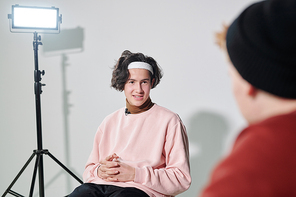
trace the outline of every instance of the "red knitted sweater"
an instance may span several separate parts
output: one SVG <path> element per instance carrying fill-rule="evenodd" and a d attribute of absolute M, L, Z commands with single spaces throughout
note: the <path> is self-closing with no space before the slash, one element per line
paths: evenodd
<path fill-rule="evenodd" d="M 251 125 L 242 131 L 235 142 L 232 152 L 223 160 L 218 165 L 214 170 L 209 183 L 205 188 L 201 195 L 203 197 L 230 197 L 234 196 L 245 197 L 283 197 L 296 196 L 296 112 L 281 115 L 270 118 L 257 124 Z"/>

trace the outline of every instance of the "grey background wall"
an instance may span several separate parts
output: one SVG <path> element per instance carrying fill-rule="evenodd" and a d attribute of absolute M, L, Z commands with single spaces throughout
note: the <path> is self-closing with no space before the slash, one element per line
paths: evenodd
<path fill-rule="evenodd" d="M 46 72 L 41 82 L 46 84 L 41 95 L 42 111 L 43 146 L 79 176 L 82 176 L 85 163 L 91 150 L 93 138 L 97 128 L 105 116 L 125 105 L 125 95 L 110 88 L 111 68 L 123 50 L 128 49 L 134 52 L 141 52 L 155 58 L 164 71 L 164 78 L 156 89 L 151 91 L 151 97 L 153 101 L 179 114 L 187 128 L 190 142 L 190 156 L 193 182 L 191 188 L 180 196 L 196 196 L 206 182 L 210 172 L 217 160 L 227 154 L 237 133 L 245 124 L 232 95 L 230 82 L 227 72 L 227 64 L 224 56 L 215 44 L 214 33 L 221 30 L 223 21 L 227 24 L 235 18 L 239 12 L 254 1 L 248 0 L 180 0 L 163 1 L 155 0 L 146 1 L 132 0 L 88 0 L 84 1 L 72 0 L 12 0 L 8 1 L 0 0 L 0 7 L 0 159 L 0 193 L 3 193 L 37 146 L 35 119 L 35 102 L 33 84 L 33 33 L 10 33 L 8 15 L 11 11 L 11 5 L 55 6 L 59 8 L 63 18 L 60 35 L 41 35 L 44 46 L 39 46 L 39 67 Z M 45 183 L 47 196 L 64 196 L 79 184 L 65 173 L 48 156 L 44 156 Z M 34 162 L 33 161 L 16 184 L 14 190 L 28 196 Z M 38 195 L 38 187 L 34 196 Z"/>

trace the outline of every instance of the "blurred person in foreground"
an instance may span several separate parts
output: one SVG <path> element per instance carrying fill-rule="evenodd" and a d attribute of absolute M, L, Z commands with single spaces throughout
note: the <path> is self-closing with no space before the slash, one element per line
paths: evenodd
<path fill-rule="evenodd" d="M 132 53 L 128 50 L 124 51 L 114 67 L 110 86 L 119 91 L 124 91 L 126 99 L 126 106 L 114 112 L 106 117 L 98 128 L 94 139 L 93 148 L 86 164 L 83 176 L 84 184 L 76 188 L 69 197 L 148 197 L 165 197 L 174 196 L 183 192 L 189 188 L 191 181 L 189 165 L 189 159 L 188 140 L 186 130 L 179 116 L 173 112 L 152 102 L 150 95 L 150 90 L 156 87 L 162 77 L 162 72 L 156 61 L 152 58 L 141 53 Z"/>
<path fill-rule="evenodd" d="M 218 44 L 226 51 L 229 64 L 229 73 L 232 83 L 233 92 L 240 110 L 249 125 L 239 134 L 229 155 L 220 161 L 212 173 L 209 182 L 199 196 L 204 197 L 230 197 L 234 196 L 245 197 L 283 197 L 296 196 L 296 79 L 296 0 L 267 0 L 254 3 L 245 9 L 224 32 L 217 34 Z"/>

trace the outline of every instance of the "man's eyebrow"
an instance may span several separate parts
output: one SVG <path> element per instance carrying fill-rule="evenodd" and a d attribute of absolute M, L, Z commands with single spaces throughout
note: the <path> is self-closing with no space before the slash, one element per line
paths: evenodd
<path fill-rule="evenodd" d="M 141 81 L 145 81 L 150 79 L 148 78 L 144 79 L 139 80 Z M 127 80 L 132 80 L 136 81 L 137 80 L 131 78 Z"/>

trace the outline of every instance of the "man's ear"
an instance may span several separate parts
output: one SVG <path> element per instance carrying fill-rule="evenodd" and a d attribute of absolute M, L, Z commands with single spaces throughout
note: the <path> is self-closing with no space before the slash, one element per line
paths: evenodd
<path fill-rule="evenodd" d="M 155 78 L 153 78 L 151 82 L 151 86 L 152 88 L 155 82 Z"/>
<path fill-rule="evenodd" d="M 249 83 L 248 92 L 247 94 L 252 97 L 255 97 L 257 95 L 258 91 L 258 89 L 252 85 L 250 84 Z"/>

